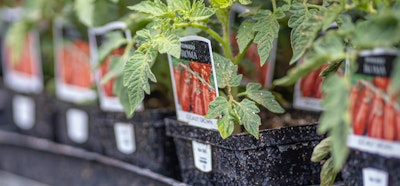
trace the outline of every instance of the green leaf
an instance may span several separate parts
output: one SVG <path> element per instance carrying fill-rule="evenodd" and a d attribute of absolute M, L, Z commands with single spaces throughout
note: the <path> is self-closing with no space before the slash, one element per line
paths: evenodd
<path fill-rule="evenodd" d="M 74 6 L 76 14 L 82 23 L 83 23 L 88 26 L 93 26 L 94 10 L 94 5 L 95 0 L 75 0 L 74 2 Z"/>
<path fill-rule="evenodd" d="M 125 113 L 125 114 L 128 119 L 133 117 L 134 110 L 132 110 L 129 99 L 128 92 L 127 88 L 123 86 L 123 76 L 119 76 L 114 82 L 113 91 L 118 97 L 120 102 L 124 109 Z"/>
<path fill-rule="evenodd" d="M 29 32 L 33 25 L 27 21 L 23 19 L 21 20 L 13 23 L 6 33 L 6 36 L 5 41 L 7 46 L 9 46 L 12 51 L 10 56 L 11 60 L 12 63 L 19 62 L 24 45 L 25 42 L 21 42 L 21 41 L 25 41 L 27 36 L 28 36 Z"/>
<path fill-rule="evenodd" d="M 139 50 L 136 50 L 133 55 L 126 63 L 124 69 L 123 76 L 123 84 L 128 90 L 129 101 L 131 106 L 131 110 L 135 110 L 144 99 L 144 93 L 150 94 L 150 88 L 149 79 L 154 82 L 156 82 L 156 79 L 154 75 L 151 71 L 150 65 L 154 60 L 157 54 L 153 52 L 152 49 L 147 49 L 147 51 L 143 52 Z"/>
<path fill-rule="evenodd" d="M 124 65 L 123 57 L 117 56 L 112 56 L 112 58 L 110 64 L 110 69 L 106 75 L 102 78 L 101 83 L 104 84 L 111 80 L 111 79 L 119 76 L 123 73 L 123 69 Z"/>
<path fill-rule="evenodd" d="M 235 109 L 240 119 L 240 124 L 243 125 L 246 131 L 257 139 L 259 139 L 259 127 L 261 124 L 261 119 L 258 114 L 260 111 L 259 109 L 254 102 L 248 99 L 244 99 L 239 103 L 235 102 Z"/>
<path fill-rule="evenodd" d="M 254 19 L 257 21 L 253 27 L 253 31 L 256 32 L 256 36 L 255 34 L 254 42 L 258 44 L 257 45 L 258 53 L 260 57 L 260 65 L 264 65 L 266 61 L 267 61 L 270 54 L 270 52 L 273 46 L 273 41 L 278 37 L 279 29 L 279 23 L 275 17 L 273 15 L 271 11 L 267 10 L 265 10 L 254 16 Z"/>
<path fill-rule="evenodd" d="M 166 0 L 168 7 L 171 12 L 175 11 L 182 12 L 189 10 L 191 6 L 190 5 L 190 1 L 188 0 L 168 0 L 167 1 Z"/>
<path fill-rule="evenodd" d="M 104 37 L 106 37 L 105 41 L 100 47 L 98 51 L 98 60 L 96 64 L 96 68 L 98 68 L 105 60 L 113 50 L 127 43 L 127 41 L 120 33 L 116 32 L 110 32 Z"/>
<path fill-rule="evenodd" d="M 291 43 L 293 51 L 293 55 L 291 59 L 290 64 L 292 64 L 302 57 L 305 52 L 312 44 L 318 34 L 322 24 L 323 16 L 323 12 L 312 9 L 304 12 L 304 15 L 296 15 L 297 17 L 292 19 L 291 25 L 293 28 L 291 32 Z M 303 21 L 300 24 L 299 21 Z"/>
<path fill-rule="evenodd" d="M 322 167 L 320 175 L 320 179 L 321 181 L 320 185 L 329 186 L 333 185 L 334 182 L 337 175 L 337 172 L 334 170 L 333 165 L 333 158 L 329 158 L 324 164 Z"/>
<path fill-rule="evenodd" d="M 400 95 L 400 52 L 397 56 L 396 60 L 394 62 L 394 68 L 392 69 L 391 80 L 390 82 L 388 91 L 389 95 L 395 95 L 396 93 Z M 398 102 L 400 101 L 399 99 Z"/>
<path fill-rule="evenodd" d="M 238 33 L 236 37 L 239 48 L 239 51 L 241 54 L 252 41 L 253 40 L 255 35 L 254 34 L 253 28 L 254 24 L 253 21 L 249 20 L 244 20 L 246 21 L 242 22 L 240 26 L 239 25 Z"/>
<path fill-rule="evenodd" d="M 217 121 L 218 129 L 222 138 L 224 139 L 228 137 L 233 133 L 234 127 L 235 118 L 230 114 L 232 111 L 232 105 L 231 103 L 227 101 L 225 97 L 220 96 L 216 98 L 209 104 L 209 110 L 205 117 L 208 118 L 215 118 L 220 116 L 221 118 Z"/>
<path fill-rule="evenodd" d="M 210 0 L 211 5 L 216 8 L 219 9 L 224 9 L 232 6 L 235 1 L 236 0 Z"/>
<path fill-rule="evenodd" d="M 342 12 L 343 10 L 342 6 L 338 5 L 339 4 L 335 4 L 331 6 L 324 12 L 324 18 L 322 22 L 322 30 L 324 31 L 329 28 L 332 24 L 338 17 Z"/>
<path fill-rule="evenodd" d="M 331 64 L 336 64 L 341 61 L 346 57 L 345 52 L 345 46 L 342 40 L 333 32 L 327 34 L 316 41 L 313 45 L 312 49 L 305 54 L 304 58 L 299 60 L 303 60 L 303 62 L 292 69 L 288 72 L 287 76 L 284 77 L 273 82 L 276 85 L 289 85 L 294 83 L 302 77 L 317 69 L 326 63 Z"/>
<path fill-rule="evenodd" d="M 397 15 L 386 13 L 388 14 L 377 15 L 379 16 L 373 16 L 365 21 L 360 21 L 356 23 L 356 30 L 352 36 L 352 42 L 355 47 L 360 48 L 388 47 L 390 47 L 400 42 L 400 35 L 398 34 L 400 31 L 400 22 Z"/>
<path fill-rule="evenodd" d="M 187 15 L 186 19 L 189 19 L 189 21 L 201 21 L 209 18 L 213 15 L 215 14 L 215 9 L 207 7 L 205 5 L 203 1 L 204 0 L 195 0 L 193 3 L 192 7 Z"/>
<path fill-rule="evenodd" d="M 242 78 L 241 74 L 238 75 L 238 68 L 237 66 L 232 64 L 228 59 L 216 53 L 213 53 L 213 55 L 216 71 L 217 79 L 217 83 L 219 88 L 224 88 L 228 86 L 235 87 L 239 86 L 241 82 Z"/>
<path fill-rule="evenodd" d="M 239 3 L 243 5 L 247 5 L 252 3 L 252 0 L 239 0 Z"/>
<path fill-rule="evenodd" d="M 129 9 L 144 13 L 152 15 L 154 17 L 162 17 L 160 18 L 167 16 L 169 13 L 167 5 L 165 5 L 162 1 L 158 0 L 151 1 L 147 0 L 148 1 L 142 1 L 139 3 L 128 7 Z"/>
<path fill-rule="evenodd" d="M 153 42 L 156 47 L 160 53 L 167 53 L 177 58 L 180 58 L 181 47 L 180 49 L 181 44 L 177 35 L 169 32 L 164 32 L 164 33 L 157 35 L 153 40 Z"/>
<path fill-rule="evenodd" d="M 297 27 L 304 21 L 306 12 L 306 8 L 302 3 L 296 2 L 295 3 L 294 2 L 290 8 L 291 17 L 290 17 L 288 22 L 288 26 L 292 28 L 296 28 Z"/>
<path fill-rule="evenodd" d="M 329 75 L 330 73 L 334 73 L 338 71 L 338 70 L 341 66 L 344 61 L 342 60 L 340 60 L 338 61 L 327 64 L 329 65 L 321 71 L 320 75 L 321 77 L 325 77 Z"/>
<path fill-rule="evenodd" d="M 325 109 L 320 119 L 320 123 L 317 132 L 321 134 L 328 132 L 332 142 L 331 151 L 334 166 L 335 170 L 339 171 L 344 163 L 346 159 L 348 153 L 347 142 L 347 137 L 350 127 L 349 115 L 348 111 L 349 93 L 349 86 L 345 78 L 332 74 L 327 77 L 324 81 L 322 89 L 325 97 L 320 105 Z"/>
<path fill-rule="evenodd" d="M 319 162 L 321 161 L 329 155 L 331 148 L 331 138 L 327 137 L 328 138 L 323 139 L 319 144 L 314 147 L 311 159 L 311 161 L 315 162 Z"/>
<path fill-rule="evenodd" d="M 246 91 L 247 97 L 252 100 L 266 108 L 270 111 L 276 113 L 282 113 L 285 111 L 284 110 L 276 100 L 272 93 L 266 90 L 262 90 L 261 88 L 262 88 L 261 84 L 257 83 L 249 83 L 248 85 L 247 83 Z"/>

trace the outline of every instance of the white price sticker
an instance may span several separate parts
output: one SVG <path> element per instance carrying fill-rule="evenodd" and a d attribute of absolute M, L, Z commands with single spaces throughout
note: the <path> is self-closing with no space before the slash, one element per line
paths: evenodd
<path fill-rule="evenodd" d="M 117 146 L 117 149 L 121 152 L 125 154 L 130 154 L 134 152 L 136 150 L 135 139 L 134 127 L 133 124 L 126 123 L 122 123 L 118 122 L 119 123 L 115 123 L 114 128 L 115 138 Z"/>
<path fill-rule="evenodd" d="M 363 178 L 363 185 L 366 186 L 387 186 L 388 184 L 388 173 L 384 171 L 372 168 L 365 168 L 362 170 Z"/>
<path fill-rule="evenodd" d="M 13 108 L 13 118 L 14 122 L 19 128 L 27 130 L 32 128 L 34 126 L 35 122 L 35 103 L 33 99 L 25 96 L 18 95 L 13 98 L 12 104 Z"/>
<path fill-rule="evenodd" d="M 88 137 L 88 116 L 86 112 L 81 110 L 75 109 L 70 109 L 66 111 L 67 127 L 67 133 L 70 139 L 75 142 L 78 143 L 83 143 L 87 141 Z"/>
<path fill-rule="evenodd" d="M 192 141 L 192 145 L 193 151 L 194 161 L 195 167 L 204 172 L 210 172 L 212 169 L 212 164 L 211 147 L 210 145 L 201 143 L 194 141 Z"/>

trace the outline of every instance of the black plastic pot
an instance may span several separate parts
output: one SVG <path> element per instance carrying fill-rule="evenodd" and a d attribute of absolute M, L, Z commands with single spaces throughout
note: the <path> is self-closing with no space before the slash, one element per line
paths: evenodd
<path fill-rule="evenodd" d="M 56 141 L 65 144 L 85 149 L 94 152 L 103 153 L 103 149 L 100 140 L 100 136 L 98 124 L 95 122 L 97 117 L 104 117 L 102 113 L 97 105 L 79 105 L 65 102 L 58 100 L 56 102 L 58 109 L 58 113 L 56 125 Z"/>
<path fill-rule="evenodd" d="M 286 127 L 278 129 L 262 130 L 260 134 L 260 139 L 258 140 L 247 134 L 242 134 L 234 135 L 224 140 L 220 136 L 218 131 L 214 131 L 191 126 L 173 119 L 166 119 L 167 129 L 167 135 L 173 137 L 176 146 L 181 168 L 182 178 L 184 182 L 192 185 L 309 185 L 319 183 L 319 173 L 321 168 L 320 164 L 314 163 L 310 161 L 311 155 L 314 147 L 323 137 L 316 135 L 316 124 L 307 125 L 292 127 Z M 212 166 L 209 172 L 200 171 L 195 165 L 193 152 L 192 141 L 210 145 L 211 149 Z M 199 158 L 200 163 L 207 163 L 205 158 Z M 194 149 L 202 151 L 207 152 L 203 149 Z"/>
<path fill-rule="evenodd" d="M 8 129 L 12 131 L 16 131 L 22 134 L 53 140 L 55 139 L 54 126 L 54 122 L 57 114 L 52 104 L 53 98 L 45 93 L 37 94 L 30 94 L 18 93 L 7 89 L 9 100 L 7 100 L 8 105 L 5 109 L 6 117 L 7 122 L 11 122 L 12 127 L 8 126 Z"/>
<path fill-rule="evenodd" d="M 164 118 L 175 115 L 175 112 L 171 110 L 161 109 L 155 109 L 136 112 L 132 119 L 127 119 L 124 113 L 116 112 L 107 112 L 104 118 L 98 118 L 98 123 L 100 127 L 101 139 L 104 149 L 106 155 L 144 168 L 147 168 L 153 171 L 176 179 L 180 178 L 179 166 L 172 137 L 165 136 L 165 127 Z M 128 127 L 119 131 L 117 130 L 118 125 Z M 124 143 L 128 145 L 128 149 L 122 147 Z"/>
<path fill-rule="evenodd" d="M 16 126 L 12 124 L 12 117 L 11 100 L 11 96 L 12 98 L 11 92 L 7 89 L 3 87 L 2 83 L 0 83 L 1 84 L 0 93 L 0 130 L 12 131 L 16 131 L 17 130 Z"/>
<path fill-rule="evenodd" d="M 380 176 L 376 177 L 377 174 L 371 176 L 373 177 L 369 177 L 365 175 L 366 173 L 363 174 L 363 170 L 373 169 L 373 170 L 381 172 L 387 174 L 387 178 L 388 185 L 393 186 L 400 185 L 400 174 L 399 176 L 400 168 L 400 159 L 396 158 L 391 158 L 379 155 L 352 149 L 346 163 L 342 170 L 342 175 L 345 185 L 360 186 L 364 185 L 363 182 L 369 179 L 369 182 L 380 183 L 382 186 L 384 181 Z"/>

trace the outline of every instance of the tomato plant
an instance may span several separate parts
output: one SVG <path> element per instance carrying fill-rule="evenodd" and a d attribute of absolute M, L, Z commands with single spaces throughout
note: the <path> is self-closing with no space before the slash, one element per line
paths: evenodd
<path fill-rule="evenodd" d="M 289 71 L 287 76 L 275 81 L 274 85 L 288 85 L 294 83 L 300 78 L 321 67 L 325 66 L 318 76 L 325 76 L 322 89 L 325 96 L 322 105 L 325 109 L 320 119 L 320 124 L 318 130 L 320 134 L 328 133 L 328 139 L 320 143 L 314 150 L 313 161 L 321 161 L 331 152 L 331 156 L 326 162 L 321 172 L 321 185 L 332 185 L 348 154 L 347 141 L 347 136 L 352 130 L 354 134 L 367 135 L 375 138 L 388 139 L 394 139 L 394 134 L 388 130 L 394 131 L 392 119 L 396 110 L 392 108 L 391 102 L 397 105 L 400 101 L 398 96 L 399 86 L 399 59 L 395 60 L 391 76 L 383 78 L 378 76 L 371 80 L 372 83 L 356 79 L 357 74 L 354 70 L 363 51 L 378 47 L 389 48 L 398 50 L 400 39 L 398 32 L 400 28 L 400 18 L 397 12 L 399 8 L 399 2 L 395 1 L 325 1 L 321 4 L 309 4 L 306 0 L 301 3 L 293 4 L 292 9 L 293 14 L 289 20 L 289 24 L 292 28 L 291 39 L 293 51 L 292 63 L 303 57 L 303 63 Z M 346 62 L 351 67 L 347 76 L 342 76 L 335 73 Z M 327 30 L 332 23 L 338 24 L 338 29 Z M 318 32 L 326 33 L 317 39 L 315 37 Z"/>

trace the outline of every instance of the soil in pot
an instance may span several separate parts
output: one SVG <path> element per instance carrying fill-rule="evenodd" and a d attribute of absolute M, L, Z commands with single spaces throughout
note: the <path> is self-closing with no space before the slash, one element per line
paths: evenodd
<path fill-rule="evenodd" d="M 148 168 L 153 171 L 178 180 L 180 177 L 179 166 L 172 137 L 165 136 L 165 127 L 164 118 L 175 115 L 174 111 L 170 109 L 152 109 L 148 110 L 136 112 L 132 119 L 127 119 L 124 113 L 120 113 L 110 112 L 106 113 L 104 119 L 100 117 L 98 123 L 100 126 L 101 139 L 106 155 L 144 168 Z"/>
<path fill-rule="evenodd" d="M 322 166 L 318 163 L 314 163 L 310 160 L 313 149 L 320 141 L 323 137 L 316 134 L 317 123 L 313 122 L 318 120 L 318 114 L 310 114 L 311 121 L 303 121 L 307 116 L 302 112 L 295 113 L 285 116 L 277 117 L 267 114 L 264 116 L 271 117 L 271 121 L 275 120 L 285 127 L 263 130 L 261 131 L 259 140 L 245 133 L 234 135 L 224 140 L 220 136 L 218 132 L 190 126 L 184 123 L 171 119 L 167 119 L 167 135 L 172 136 L 176 145 L 178 157 L 179 157 L 183 181 L 192 185 L 310 185 L 319 183 L 319 173 Z M 272 127 L 278 127 L 278 124 L 271 124 Z"/>

